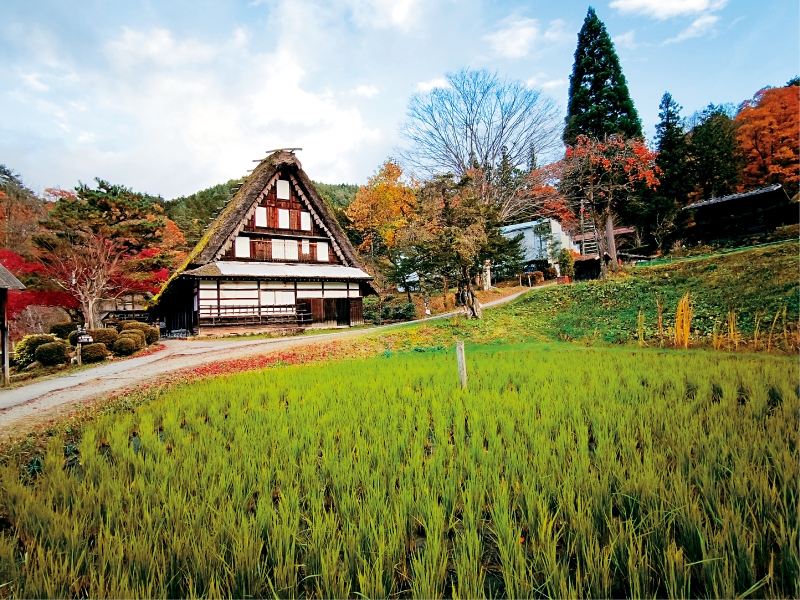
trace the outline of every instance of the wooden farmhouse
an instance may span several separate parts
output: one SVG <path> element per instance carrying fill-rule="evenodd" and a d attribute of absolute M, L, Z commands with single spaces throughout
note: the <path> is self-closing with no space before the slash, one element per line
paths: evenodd
<path fill-rule="evenodd" d="M 275 329 L 350 326 L 363 323 L 362 297 L 374 293 L 369 275 L 363 271 L 353 248 L 294 154 L 289 151 L 276 151 L 260 163 L 211 225 L 178 272 L 169 280 L 154 301 L 153 312 L 172 335 L 221 335 L 233 333 L 253 333 Z"/>

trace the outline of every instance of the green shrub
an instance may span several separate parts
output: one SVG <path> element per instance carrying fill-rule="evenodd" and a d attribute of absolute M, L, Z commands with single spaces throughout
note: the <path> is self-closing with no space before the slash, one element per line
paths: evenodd
<path fill-rule="evenodd" d="M 76 328 L 78 324 L 74 322 L 67 322 L 55 324 L 50 327 L 50 333 L 63 340 L 67 340 L 71 333 L 76 332 Z"/>
<path fill-rule="evenodd" d="M 109 352 L 105 344 L 103 343 L 93 343 L 91 344 L 83 345 L 81 349 L 81 356 L 82 362 L 88 363 L 99 362 L 105 359 Z"/>
<path fill-rule="evenodd" d="M 15 365 L 19 367 L 24 367 L 36 360 L 35 352 L 38 347 L 42 345 L 55 342 L 57 338 L 51 334 L 33 334 L 24 337 L 15 347 Z"/>
<path fill-rule="evenodd" d="M 146 339 L 145 334 L 141 331 L 137 329 L 129 329 L 131 330 L 126 330 L 119 334 L 119 337 L 128 337 L 136 340 L 137 350 L 144 348 L 146 345 Z"/>
<path fill-rule="evenodd" d="M 113 343 L 113 351 L 115 355 L 122 356 L 128 356 L 139 350 L 139 345 L 136 337 L 127 335 L 121 336 Z"/>
<path fill-rule="evenodd" d="M 103 328 L 101 329 L 93 329 L 87 330 L 87 334 L 93 338 L 93 343 L 100 343 L 105 345 L 110 350 L 119 335 L 115 328 Z"/>
<path fill-rule="evenodd" d="M 68 345 L 62 341 L 56 341 L 43 344 L 38 346 L 35 351 L 35 359 L 45 366 L 52 366 L 62 364 L 68 361 Z"/>
<path fill-rule="evenodd" d="M 157 342 L 161 333 L 157 327 L 153 327 L 145 323 L 134 321 L 127 321 L 123 323 L 121 331 L 123 332 L 131 330 L 140 330 L 145 336 L 147 345 L 149 345 Z"/>
<path fill-rule="evenodd" d="M 363 314 L 365 322 L 371 322 L 379 325 L 381 321 L 381 315 L 379 309 L 379 302 L 378 298 L 374 296 L 363 298 Z"/>
<path fill-rule="evenodd" d="M 402 305 L 394 307 L 392 313 L 392 317 L 394 320 L 405 321 L 412 320 L 416 318 L 416 306 L 412 303 L 407 303 Z"/>
<path fill-rule="evenodd" d="M 561 276 L 565 276 L 574 279 L 574 258 L 571 252 L 567 248 L 562 248 L 558 255 L 558 263 Z"/>
<path fill-rule="evenodd" d="M 77 345 L 77 331 L 73 331 L 71 332 L 70 332 L 66 339 L 69 343 L 73 347 Z"/>

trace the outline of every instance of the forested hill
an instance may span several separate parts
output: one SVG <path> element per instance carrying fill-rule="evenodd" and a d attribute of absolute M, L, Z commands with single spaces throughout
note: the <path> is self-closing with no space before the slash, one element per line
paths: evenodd
<path fill-rule="evenodd" d="M 165 207 L 167 215 L 178 227 L 184 235 L 188 247 L 193 247 L 202 236 L 207 226 L 230 200 L 233 196 L 235 190 L 240 184 L 240 180 L 229 180 L 228 182 L 219 184 L 186 196 L 182 196 L 166 202 Z M 328 203 L 341 222 L 344 210 L 353 200 L 360 186 L 348 184 L 327 184 L 319 182 L 314 182 L 319 192 Z"/>

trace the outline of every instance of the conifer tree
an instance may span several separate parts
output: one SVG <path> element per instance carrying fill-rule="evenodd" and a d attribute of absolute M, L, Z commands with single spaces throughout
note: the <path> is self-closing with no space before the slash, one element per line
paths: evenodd
<path fill-rule="evenodd" d="M 606 135 L 618 134 L 625 138 L 642 137 L 641 123 L 630 96 L 625 78 L 612 42 L 603 23 L 597 16 L 594 9 L 590 7 L 578 37 L 578 43 L 570 83 L 564 142 L 573 146 L 579 135 L 602 140 Z"/>
<path fill-rule="evenodd" d="M 628 207 L 629 214 L 624 215 L 629 223 L 635 224 L 640 232 L 651 235 L 659 249 L 663 249 L 664 242 L 675 227 L 675 218 L 679 209 L 688 203 L 688 195 L 692 188 L 692 182 L 687 175 L 689 167 L 688 146 L 682 118 L 680 115 L 681 107 L 668 92 L 665 92 L 659 106 L 659 115 L 660 121 L 656 126 L 655 144 L 658 153 L 655 160 L 659 182 L 658 186 L 652 189 L 642 187 L 632 199 Z"/>

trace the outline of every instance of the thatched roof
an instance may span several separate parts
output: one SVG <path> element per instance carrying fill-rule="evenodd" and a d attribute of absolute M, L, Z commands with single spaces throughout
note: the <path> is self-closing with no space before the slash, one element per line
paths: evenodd
<path fill-rule="evenodd" d="M 232 243 L 265 194 L 273 187 L 282 173 L 289 176 L 290 183 L 309 206 L 313 218 L 321 229 L 329 236 L 333 250 L 346 267 L 362 268 L 355 251 L 335 218 L 303 169 L 301 163 L 293 152 L 279 150 L 264 159 L 246 179 L 230 201 L 207 229 L 184 263 L 163 286 L 161 292 L 153 299 L 154 304 L 181 273 L 219 260 Z"/>

